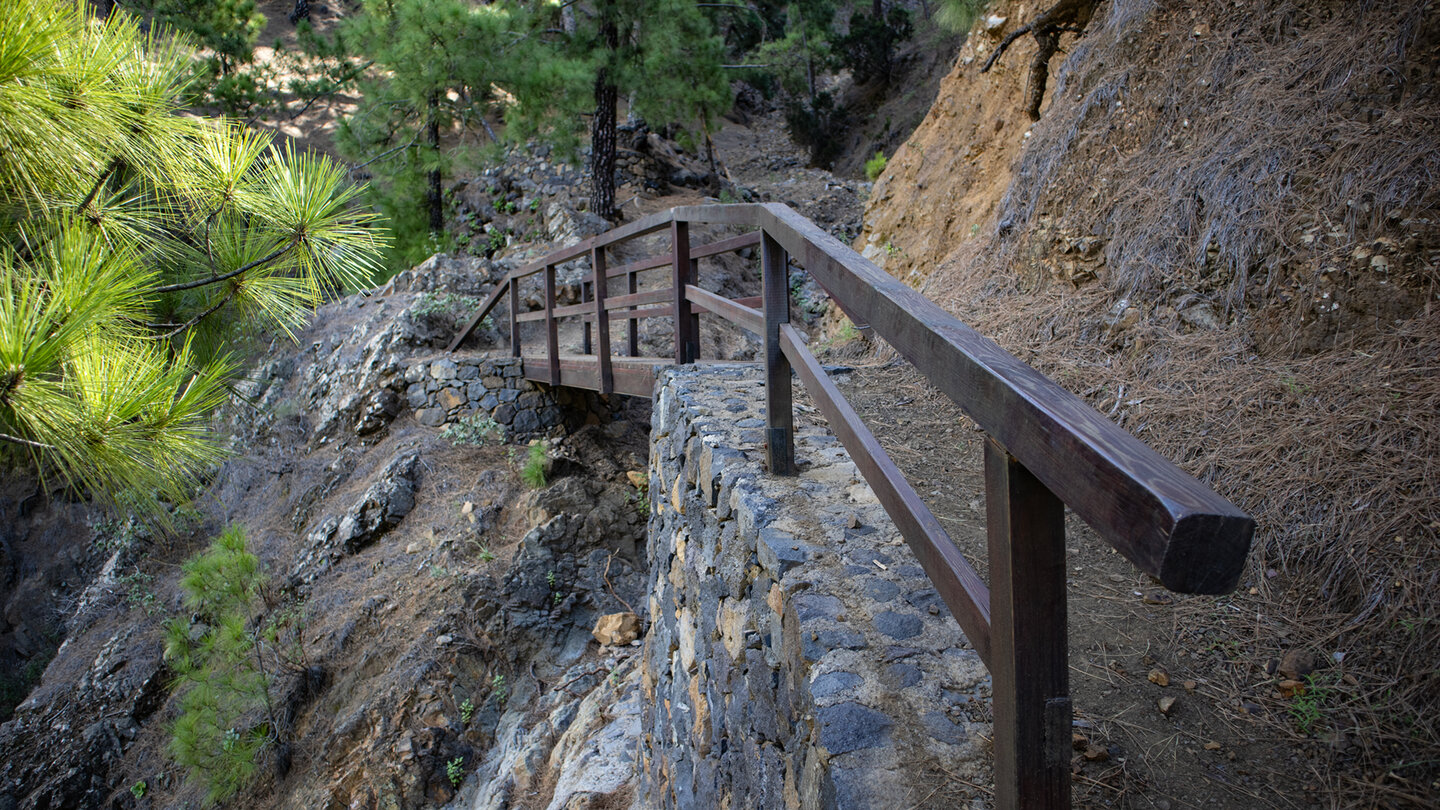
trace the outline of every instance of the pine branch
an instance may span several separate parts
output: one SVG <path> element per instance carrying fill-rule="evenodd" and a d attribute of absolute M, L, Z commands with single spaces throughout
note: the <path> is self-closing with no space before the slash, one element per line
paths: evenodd
<path fill-rule="evenodd" d="M 155 325 L 146 325 L 155 328 L 166 328 L 172 326 L 176 327 L 171 331 L 153 338 L 157 340 L 165 340 L 197 324 L 203 319 L 216 312 L 234 298 L 236 291 L 233 289 L 217 303 L 188 321 L 178 325 L 171 324 Z"/>
<path fill-rule="evenodd" d="M 95 201 L 104 185 L 119 168 L 122 162 L 121 157 L 117 155 L 111 159 L 106 169 L 100 174 L 89 193 L 77 208 L 77 214 L 81 214 Z"/>
<path fill-rule="evenodd" d="M 6 441 L 25 446 L 40 449 L 53 451 L 58 449 L 56 446 L 38 442 L 3 433 L 0 433 L 0 440 Z"/>
<path fill-rule="evenodd" d="M 298 239 L 292 238 L 289 243 L 266 256 L 248 263 L 233 271 L 222 275 L 196 281 L 179 283 L 152 289 L 151 293 L 160 294 L 188 290 L 228 280 L 238 276 L 250 270 L 268 263 L 284 255 L 294 248 L 299 243 Z"/>

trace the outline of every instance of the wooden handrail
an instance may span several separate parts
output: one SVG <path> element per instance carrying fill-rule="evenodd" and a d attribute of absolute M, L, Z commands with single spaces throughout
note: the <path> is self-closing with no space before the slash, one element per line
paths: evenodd
<path fill-rule="evenodd" d="M 1069 807 L 1070 708 L 1065 627 L 1064 510 L 1067 505 L 1136 566 L 1179 593 L 1223 593 L 1236 587 L 1255 527 L 1251 518 L 1065 390 L 782 204 L 680 206 L 558 250 L 505 277 L 450 347 L 455 348 L 509 290 L 512 354 L 521 356 L 520 323 L 537 319 L 546 322 L 546 368 L 523 371 L 530 379 L 632 393 L 643 393 L 648 360 L 634 358 L 612 368 L 608 337 L 610 320 L 627 321 L 629 354 L 638 354 L 636 323 L 640 318 L 670 316 L 675 322 L 675 363 L 689 363 L 698 353 L 697 313 L 713 313 L 760 337 L 765 345 L 767 453 L 772 474 L 794 474 L 791 371 L 798 374 L 993 676 L 997 807 Z M 990 585 L 986 586 L 821 367 L 789 320 L 789 267 L 793 263 L 811 274 L 857 326 L 871 327 L 986 431 L 985 468 Z M 760 245 L 763 296 L 730 300 L 699 287 L 692 276 L 699 259 Z M 556 320 L 569 315 L 585 320 L 587 354 L 591 323 L 601 331 L 595 363 L 559 356 Z M 592 291 L 589 301 L 566 307 L 555 306 L 555 266 L 588 255 L 593 268 L 581 287 Z M 669 228 L 670 253 L 606 269 L 605 248 Z M 518 313 L 518 281 L 545 272 L 545 307 L 533 313 Z M 706 225 L 758 229 L 706 245 L 690 246 L 690 227 Z M 638 292 L 638 273 L 669 268 L 672 279 L 664 289 Z M 608 296 L 608 279 L 626 277 L 626 293 Z"/>

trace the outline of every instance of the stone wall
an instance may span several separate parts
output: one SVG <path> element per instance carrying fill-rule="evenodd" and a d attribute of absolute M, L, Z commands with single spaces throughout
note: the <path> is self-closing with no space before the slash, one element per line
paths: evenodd
<path fill-rule="evenodd" d="M 414 412 L 416 420 L 422 425 L 437 427 L 472 415 L 489 416 L 505 428 L 507 437 L 512 440 L 540 434 L 562 424 L 574 429 L 581 424 L 599 423 L 601 416 L 610 417 L 609 411 L 597 396 L 579 389 L 555 388 L 523 379 L 520 359 L 477 355 L 448 354 L 413 362 L 404 370 L 401 394 L 404 404 Z"/>
<path fill-rule="evenodd" d="M 640 748 L 645 773 L 637 806 L 682 808 L 954 806 L 971 802 L 963 783 L 988 784 L 989 680 L 984 668 L 839 442 L 802 407 L 797 422 L 798 477 L 778 479 L 763 472 L 763 379 L 754 366 L 705 364 L 662 371 L 652 422 L 649 619 L 642 674 L 645 717 Z"/>

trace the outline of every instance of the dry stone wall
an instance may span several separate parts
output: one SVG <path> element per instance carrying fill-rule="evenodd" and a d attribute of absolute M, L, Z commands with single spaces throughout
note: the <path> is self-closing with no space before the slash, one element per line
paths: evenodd
<path fill-rule="evenodd" d="M 402 379 L 392 387 L 403 387 L 403 401 L 421 425 L 437 427 L 473 416 L 489 417 L 504 428 L 508 437 L 515 439 L 538 435 L 562 424 L 572 428 L 588 423 L 599 423 L 601 416 L 610 417 L 603 400 L 582 390 L 546 386 L 523 379 L 519 358 L 499 358 L 476 355 L 445 354 L 426 360 L 416 360 L 406 367 Z"/>
<path fill-rule="evenodd" d="M 640 806 L 675 808 L 749 807 L 790 808 L 956 806 L 946 780 L 988 784 L 989 682 L 986 671 L 845 451 L 822 424 L 802 414 L 797 426 L 798 477 L 778 479 L 763 472 L 763 378 L 754 366 L 708 364 L 662 370 L 652 419 L 649 628 L 644 647 Z"/>

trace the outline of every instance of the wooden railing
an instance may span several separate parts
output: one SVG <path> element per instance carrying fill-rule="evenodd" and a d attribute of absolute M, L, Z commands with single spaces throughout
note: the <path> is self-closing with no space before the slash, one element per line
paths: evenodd
<path fill-rule="evenodd" d="M 1083 402 L 781 204 L 685 206 L 642 219 L 554 253 L 506 277 L 450 347 L 454 349 L 508 292 L 513 354 L 521 356 L 520 324 L 532 320 L 545 322 L 545 357 L 524 363 L 526 377 L 556 384 L 650 396 L 656 359 L 640 360 L 636 324 L 640 318 L 668 316 L 675 320 L 674 356 L 660 362 L 687 364 L 698 356 L 698 315 L 708 311 L 760 336 L 764 343 L 768 464 L 773 475 L 794 474 L 792 371 L 799 377 L 908 543 L 960 626 L 992 673 L 996 807 L 1068 808 L 1072 712 L 1068 690 L 1064 518 L 1066 505 L 1136 566 L 1176 592 L 1211 594 L 1229 592 L 1238 582 L 1254 529 L 1252 519 Z M 984 429 L 989 587 L 982 581 L 807 348 L 803 337 L 788 321 L 791 262 L 812 275 L 858 326 L 873 329 Z M 757 300 L 728 300 L 692 284 L 698 259 L 759 245 L 763 293 Z M 670 255 L 608 269 L 606 248 L 669 228 Z M 555 306 L 555 266 L 588 255 L 591 265 L 581 305 Z M 585 359 L 561 358 L 556 319 L 581 315 L 586 321 Z M 702 246 L 690 245 L 690 225 L 737 226 L 755 231 Z M 543 272 L 545 307 L 535 312 L 519 313 L 519 283 Z M 638 292 L 637 274 L 663 268 L 671 274 L 669 288 Z M 626 323 L 628 358 L 610 356 L 610 323 Z M 624 277 L 625 292 L 611 296 L 608 281 Z"/>

